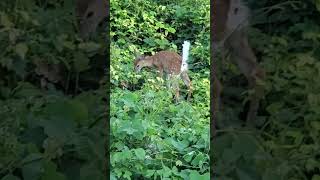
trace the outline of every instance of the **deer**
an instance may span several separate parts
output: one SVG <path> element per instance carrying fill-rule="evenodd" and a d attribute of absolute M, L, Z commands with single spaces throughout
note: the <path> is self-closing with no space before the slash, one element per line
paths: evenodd
<path fill-rule="evenodd" d="M 106 0 L 76 0 L 76 15 L 79 20 L 78 23 L 81 38 L 87 38 L 90 34 L 94 32 L 98 26 L 108 15 L 109 10 L 108 5 L 108 1 Z"/>
<path fill-rule="evenodd" d="M 188 74 L 188 65 L 187 60 L 188 60 L 190 44 L 188 41 L 184 41 L 183 47 L 182 58 L 178 53 L 171 51 L 160 51 L 151 56 L 140 55 L 136 56 L 134 63 L 134 68 L 137 73 L 139 73 L 143 67 L 152 67 L 156 68 L 159 72 L 160 77 L 162 78 L 165 73 L 168 80 L 172 79 L 176 77 L 181 78 L 188 89 L 188 93 L 187 100 L 189 100 L 191 96 L 192 92 L 192 84 Z M 175 89 L 175 102 L 178 102 L 180 94 L 179 82 L 175 80 L 171 88 Z"/>
<path fill-rule="evenodd" d="M 252 127 L 256 118 L 259 107 L 260 100 L 263 98 L 264 92 L 264 87 L 260 82 L 266 78 L 266 74 L 264 69 L 259 64 L 253 50 L 249 44 L 247 30 L 249 23 L 248 19 L 249 15 L 249 9 L 245 6 L 241 0 L 215 0 L 211 20 L 212 28 L 211 32 L 212 42 L 212 54 L 215 54 L 215 50 L 221 49 L 229 51 L 233 63 L 236 63 L 239 69 L 246 78 L 248 83 L 249 89 L 253 90 L 253 94 L 249 94 L 249 109 L 246 118 L 246 127 Z M 213 74 L 213 113 L 215 118 L 220 109 L 221 103 L 221 94 L 223 90 L 222 84 L 217 77 L 215 68 L 216 68 L 214 60 L 212 64 Z M 215 125 L 213 122 L 213 129 L 215 132 Z"/>

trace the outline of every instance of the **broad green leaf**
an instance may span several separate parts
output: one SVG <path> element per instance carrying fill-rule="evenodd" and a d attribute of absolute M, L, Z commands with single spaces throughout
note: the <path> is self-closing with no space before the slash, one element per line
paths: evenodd
<path fill-rule="evenodd" d="M 7 175 L 0 179 L 3 180 L 20 180 L 20 178 L 18 178 L 18 177 L 11 174 L 7 174 Z"/>
<path fill-rule="evenodd" d="M 183 156 L 184 160 L 188 162 L 190 162 L 194 156 L 196 154 L 194 153 L 196 152 L 192 151 Z"/>
<path fill-rule="evenodd" d="M 43 156 L 42 154 L 37 153 L 33 153 L 31 154 L 30 154 L 22 160 L 22 163 L 27 164 L 31 162 L 38 161 L 42 160 Z"/>
<path fill-rule="evenodd" d="M 15 97 L 31 97 L 38 96 L 42 95 L 42 92 L 36 87 L 32 84 L 27 82 L 19 82 L 18 87 L 17 85 L 16 92 L 14 94 Z"/>
<path fill-rule="evenodd" d="M 239 135 L 232 144 L 232 148 L 234 152 L 240 153 L 245 156 L 248 157 L 252 157 L 258 149 L 255 139 L 251 136 L 245 135 Z"/>
<path fill-rule="evenodd" d="M 75 72 L 81 72 L 86 70 L 90 68 L 89 64 L 90 60 L 85 54 L 78 52 L 80 53 L 76 53 L 73 61 L 75 70 L 77 71 Z"/>
<path fill-rule="evenodd" d="M 131 180 L 132 172 L 128 171 L 125 171 L 123 175 L 123 177 L 129 180 Z"/>
<path fill-rule="evenodd" d="M 314 2 L 316 5 L 317 10 L 320 11 L 320 0 L 315 0 Z"/>
<path fill-rule="evenodd" d="M 181 152 L 182 151 L 187 147 L 189 146 L 187 145 L 189 145 L 187 141 L 176 141 L 172 138 L 171 138 L 169 139 L 168 139 L 171 144 L 179 151 Z"/>
<path fill-rule="evenodd" d="M 240 180 L 254 180 L 248 173 L 242 170 L 237 168 L 236 171 L 237 174 Z"/>
<path fill-rule="evenodd" d="M 147 170 L 145 175 L 147 176 L 145 177 L 151 177 L 153 175 L 155 175 L 153 174 L 157 171 L 153 170 L 148 170 L 150 169 Z"/>
<path fill-rule="evenodd" d="M 320 180 L 320 175 L 313 175 L 312 180 Z"/>
<path fill-rule="evenodd" d="M 239 152 L 235 152 L 230 148 L 226 149 L 225 148 L 225 152 L 224 150 L 222 158 L 223 160 L 226 164 L 235 163 L 238 158 L 240 158 L 241 154 L 237 153 Z"/>
<path fill-rule="evenodd" d="M 116 176 L 112 173 L 110 173 L 110 180 L 117 180 Z"/>
<path fill-rule="evenodd" d="M 101 47 L 101 45 L 97 43 L 93 42 L 89 42 L 85 43 L 81 43 L 78 45 L 79 49 L 83 50 L 87 52 L 89 52 L 98 51 Z"/>
<path fill-rule="evenodd" d="M 201 153 L 200 153 L 192 160 L 191 164 L 195 166 L 202 166 L 202 165 L 205 161 L 206 160 L 204 155 Z"/>
<path fill-rule="evenodd" d="M 267 169 L 262 176 L 262 180 L 271 180 L 269 179 L 276 180 L 280 180 L 282 179 L 280 174 L 276 171 L 273 169 Z"/>
<path fill-rule="evenodd" d="M 138 159 L 142 160 L 146 159 L 145 158 L 146 153 L 144 149 L 140 148 L 134 150 L 135 154 L 138 158 Z"/>
<path fill-rule="evenodd" d="M 57 171 L 57 165 L 54 163 L 50 161 L 46 161 L 44 164 L 44 172 L 41 177 L 41 180 L 67 180 L 67 179 L 64 174 L 61 173 Z"/>
<path fill-rule="evenodd" d="M 184 164 L 179 160 L 177 161 L 176 162 L 176 166 L 182 166 Z"/>
<path fill-rule="evenodd" d="M 189 176 L 190 180 L 210 180 L 210 174 L 208 173 L 204 173 L 206 174 L 201 175 L 196 171 L 192 170 L 194 171 L 191 171 Z"/>
<path fill-rule="evenodd" d="M 23 59 L 25 59 L 25 55 L 26 55 L 29 49 L 27 45 L 24 43 L 18 43 L 15 47 L 15 51 L 17 55 L 21 57 Z"/>
<path fill-rule="evenodd" d="M 77 100 L 71 100 L 68 105 L 69 108 L 70 106 L 70 111 L 74 113 L 73 116 L 74 121 L 75 121 L 82 125 L 88 125 L 86 124 L 89 118 L 89 114 L 87 106 L 81 102 Z"/>
<path fill-rule="evenodd" d="M 97 168 L 96 163 L 94 162 L 90 163 L 87 163 L 83 166 L 81 167 L 80 172 L 80 180 L 86 180 L 90 179 L 95 180 L 103 180 L 108 179 L 105 176 L 105 172 L 103 172 L 103 169 Z"/>
<path fill-rule="evenodd" d="M 0 12 L 1 18 L 1 25 L 7 28 L 10 28 L 14 26 L 14 25 L 11 21 L 6 13 L 2 12 Z"/>
<path fill-rule="evenodd" d="M 30 161 L 29 163 L 25 163 L 22 167 L 22 175 L 24 180 L 34 180 L 40 178 L 40 177 L 43 172 L 43 162 L 42 160 L 38 160 L 36 161 Z"/>

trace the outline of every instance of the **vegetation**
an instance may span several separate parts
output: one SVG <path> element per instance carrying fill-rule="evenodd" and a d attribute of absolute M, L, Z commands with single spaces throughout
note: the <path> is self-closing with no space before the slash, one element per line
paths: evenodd
<path fill-rule="evenodd" d="M 110 70 L 111 76 L 111 117 L 110 121 L 111 127 L 111 175 L 112 179 L 193 179 L 209 179 L 209 95 L 209 68 L 210 53 L 209 48 L 210 25 L 209 0 L 180 0 L 176 1 L 154 0 L 111 0 L 111 66 Z M 183 40 L 189 40 L 191 44 L 189 64 L 189 74 L 193 83 L 194 92 L 191 101 L 182 100 L 176 104 L 173 100 L 173 92 L 166 87 L 166 82 L 153 70 L 144 70 L 139 74 L 135 73 L 133 62 L 135 58 L 135 51 L 146 54 L 151 54 L 161 50 L 171 50 L 181 54 Z M 186 92 L 182 92 L 183 97 L 188 96 Z M 186 91 L 186 88 L 180 87 Z"/>
<path fill-rule="evenodd" d="M 246 101 L 246 82 L 235 66 L 228 61 L 221 62 L 220 77 L 225 82 L 224 97 L 224 113 L 222 114 L 220 134 L 214 141 L 214 174 L 218 180 L 239 179 L 248 180 L 252 179 L 275 180 L 289 179 L 294 180 L 316 180 L 320 178 L 319 148 L 320 126 L 319 116 L 320 108 L 319 80 L 320 76 L 319 32 L 319 1 L 269 1 L 265 0 L 259 1 L 252 0 L 247 3 L 253 9 L 252 22 L 253 27 L 249 29 L 250 41 L 262 65 L 267 70 L 267 79 L 264 83 L 267 91 L 261 107 L 257 121 L 258 129 L 253 131 L 240 128 L 246 107 L 244 105 Z M 238 98 L 242 93 L 242 98 Z"/>
<path fill-rule="evenodd" d="M 23 179 L 27 180 L 66 179 L 105 179 L 105 140 L 110 137 L 110 151 L 111 179 L 209 179 L 209 68 L 210 64 L 209 37 L 209 0 L 111 0 L 111 48 L 111 64 L 110 68 L 111 82 L 111 114 L 110 118 L 111 132 L 106 131 L 106 112 L 108 81 L 104 68 L 108 56 L 106 28 L 86 41 L 78 37 L 73 0 L 48 0 L 1 0 L 0 5 L 0 141 L 0 180 Z M 267 180 L 316 180 L 320 179 L 320 147 L 319 143 L 320 131 L 320 96 L 319 89 L 320 69 L 319 34 L 320 2 L 316 0 L 277 0 L 248 0 L 248 5 L 253 9 L 252 26 L 249 30 L 250 39 L 259 60 L 268 73 L 265 83 L 266 95 L 260 107 L 256 130 L 243 128 L 242 124 L 247 108 L 247 82 L 231 61 L 219 61 L 219 77 L 224 83 L 223 100 L 224 106 L 218 134 L 214 141 L 213 175 L 220 180 L 254 180 L 258 179 Z M 141 53 L 151 54 L 160 50 L 168 49 L 181 53 L 182 44 L 185 39 L 191 41 L 190 68 L 190 76 L 193 82 L 194 92 L 190 102 L 183 99 L 178 103 L 173 103 L 173 94 L 154 70 L 147 70 L 137 74 L 133 72 L 133 62 L 136 49 Z"/>
<path fill-rule="evenodd" d="M 106 60 L 106 50 L 105 33 L 99 33 L 89 41 L 84 41 L 78 37 L 73 1 L 33 0 L 14 1 L 4 0 L 0 2 L 0 46 L 1 51 L 0 66 L 0 179 L 5 180 L 21 179 L 28 180 L 44 180 L 53 179 L 57 180 L 72 179 L 76 180 L 83 179 L 106 179 L 105 142 L 107 136 L 105 123 L 106 115 L 106 86 L 103 80 L 104 72 L 103 64 Z"/>

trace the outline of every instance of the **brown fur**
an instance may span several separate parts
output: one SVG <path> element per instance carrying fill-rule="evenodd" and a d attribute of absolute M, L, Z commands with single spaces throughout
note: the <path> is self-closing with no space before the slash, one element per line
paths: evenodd
<path fill-rule="evenodd" d="M 170 77 L 173 75 L 180 75 L 180 77 L 188 88 L 189 91 L 188 98 L 189 99 L 191 95 L 192 91 L 192 86 L 187 72 L 185 71 L 181 73 L 180 72 L 182 57 L 178 54 L 174 52 L 168 51 L 161 51 L 152 56 L 141 56 L 136 59 L 134 63 L 135 69 L 135 70 L 139 72 L 143 67 L 154 67 L 159 70 L 160 75 L 162 78 L 164 73 Z M 177 100 L 179 97 L 179 86 L 176 84 L 174 84 L 174 88 L 176 91 L 175 99 Z"/>
<path fill-rule="evenodd" d="M 230 0 L 226 0 L 220 1 L 222 0 L 216 0 L 218 1 L 214 1 L 214 6 L 213 17 L 215 18 L 211 18 L 211 22 L 213 25 L 213 40 L 216 41 L 220 41 L 224 36 L 225 31 L 227 27 L 226 26 L 227 18 L 230 6 Z"/>
<path fill-rule="evenodd" d="M 108 16 L 108 13 L 107 0 L 76 0 L 76 14 L 80 21 L 79 22 L 79 28 L 81 37 L 85 38 L 91 33 L 95 31 L 98 25 L 102 20 Z"/>
<path fill-rule="evenodd" d="M 246 120 L 248 126 L 251 126 L 256 118 L 260 100 L 263 96 L 263 92 L 264 88 L 256 83 L 258 79 L 265 80 L 265 71 L 259 65 L 253 51 L 248 42 L 247 34 L 244 28 L 236 29 L 231 33 L 229 37 L 226 37 L 230 31 L 227 26 L 229 19 L 229 13 L 240 13 L 238 7 L 231 8 L 231 4 L 235 2 L 239 2 L 239 0 L 215 0 L 214 3 L 213 18 L 211 18 L 211 22 L 213 25 L 213 31 L 211 31 L 213 39 L 213 44 L 219 43 L 224 39 L 224 49 L 230 50 L 231 57 L 238 66 L 241 71 L 247 79 L 250 89 L 254 89 L 254 94 L 250 95 L 250 104 L 249 109 Z M 219 110 L 220 97 L 222 89 L 222 86 L 215 73 L 213 75 L 214 84 L 213 82 L 214 116 Z M 213 65 L 214 69 L 217 66 Z"/>

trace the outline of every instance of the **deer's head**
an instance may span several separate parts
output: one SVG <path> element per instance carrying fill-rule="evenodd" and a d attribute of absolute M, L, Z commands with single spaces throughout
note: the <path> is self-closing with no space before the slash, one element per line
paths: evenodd
<path fill-rule="evenodd" d="M 213 25 L 213 41 L 217 42 L 223 40 L 230 33 L 236 29 L 241 28 L 247 25 L 248 13 L 248 8 L 243 4 L 241 0 L 215 0 L 214 2 L 213 17 L 211 21 Z"/>
<path fill-rule="evenodd" d="M 147 60 L 149 56 L 142 55 L 138 55 L 140 56 L 137 56 L 134 62 L 134 67 L 136 72 L 140 72 L 142 68 L 146 66 Z"/>
<path fill-rule="evenodd" d="M 79 28 L 81 37 L 84 38 L 88 37 L 89 34 L 95 31 L 97 27 L 108 15 L 107 0 L 76 0 L 76 14 L 79 20 Z"/>

